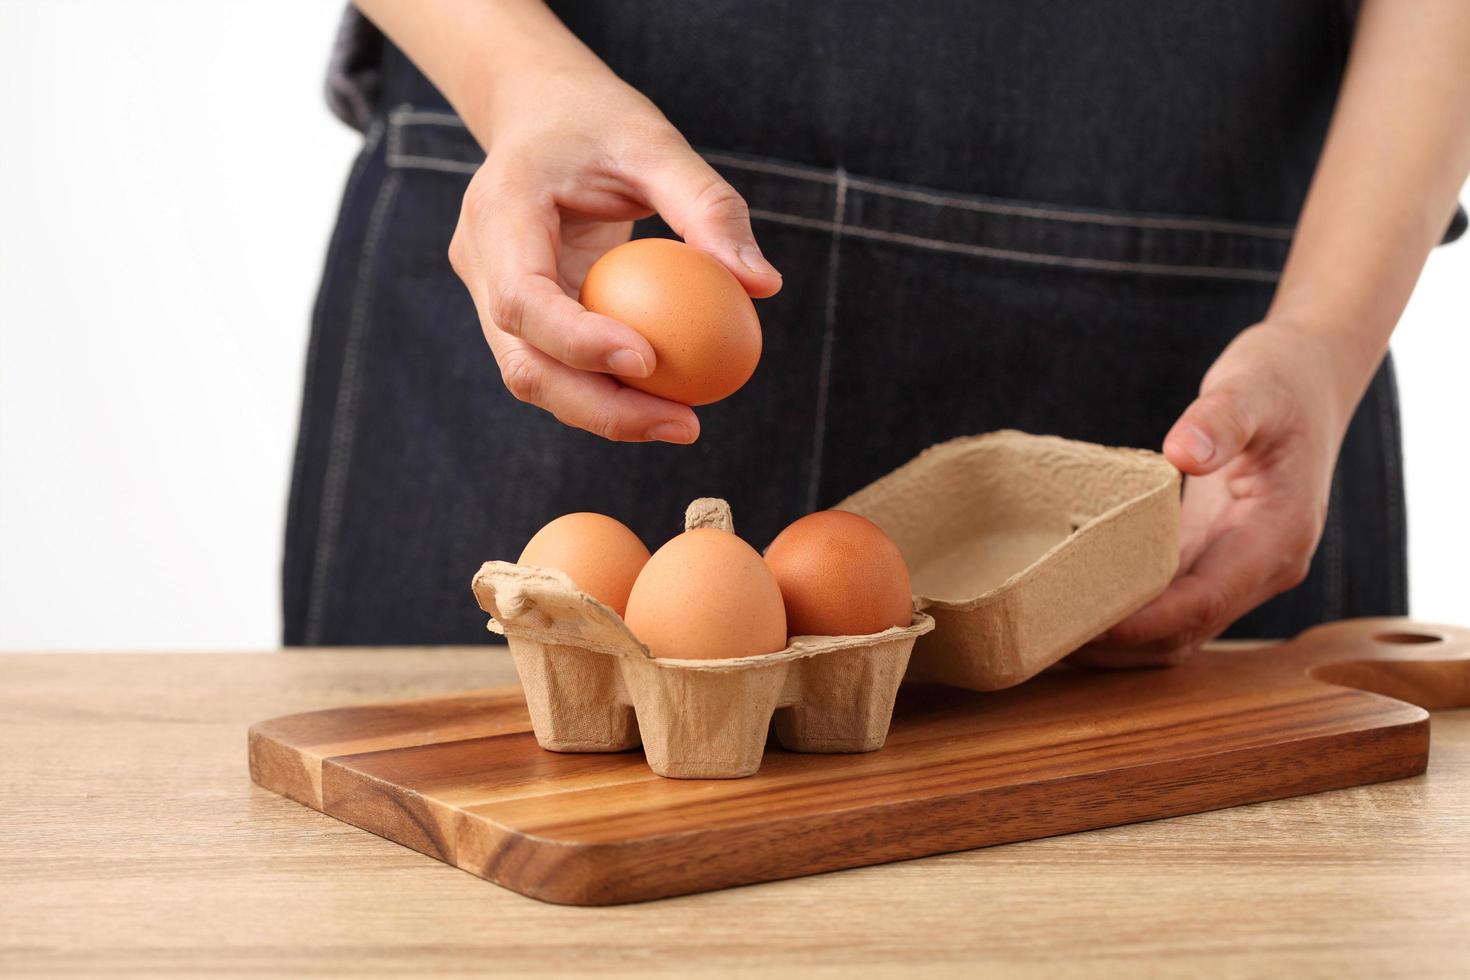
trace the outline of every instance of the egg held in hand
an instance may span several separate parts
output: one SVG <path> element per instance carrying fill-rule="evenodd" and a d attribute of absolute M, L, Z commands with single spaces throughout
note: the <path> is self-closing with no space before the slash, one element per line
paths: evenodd
<path fill-rule="evenodd" d="M 694 528 L 670 540 L 653 555 L 637 578 L 628 602 L 625 623 L 656 658 L 691 659 L 725 659 L 772 653 L 785 649 L 787 636 L 784 606 L 780 590 L 761 556 L 734 533 L 712 528 Z"/>
<path fill-rule="evenodd" d="M 830 510 L 813 513 L 792 523 L 773 540 L 763 557 L 783 595 L 788 629 L 791 635 L 848 636 L 874 634 L 893 627 L 908 627 L 912 621 L 912 592 L 909 571 L 900 550 L 881 528 L 862 516 L 842 511 Z"/>
<path fill-rule="evenodd" d="M 580 301 L 588 310 L 619 320 L 643 336 L 653 348 L 657 363 L 647 378 L 619 377 L 625 385 L 694 407 L 727 398 L 747 382 L 756 368 L 763 347 L 760 324 L 751 300 L 735 276 L 708 254 L 676 240 L 654 238 L 631 241 L 608 251 L 591 266 L 581 287 Z"/>
<path fill-rule="evenodd" d="M 600 514 L 584 512 L 565 515 L 549 523 L 534 535 L 521 554 L 517 564 L 556 569 L 566 573 L 581 591 L 589 594 L 621 615 L 626 611 L 629 595 L 640 572 L 650 557 L 650 552 L 633 531 L 617 520 Z"/>

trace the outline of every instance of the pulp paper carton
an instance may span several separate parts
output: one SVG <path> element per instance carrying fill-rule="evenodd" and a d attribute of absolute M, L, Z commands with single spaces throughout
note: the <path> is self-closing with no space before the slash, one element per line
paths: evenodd
<path fill-rule="evenodd" d="M 1180 473 L 1159 454 L 1002 430 L 938 444 L 836 506 L 872 519 L 897 543 L 909 566 L 917 607 L 935 617 L 935 630 L 916 644 L 908 677 L 985 691 L 1014 686 L 1039 673 L 1157 596 L 1172 581 L 1179 556 Z"/>
<path fill-rule="evenodd" d="M 733 778 L 757 771 L 773 721 L 776 738 L 785 749 L 801 752 L 868 752 L 883 746 L 896 694 L 916 638 L 934 627 L 930 617 L 917 611 L 911 625 L 861 637 L 793 637 L 786 649 L 765 655 L 717 660 L 655 659 L 614 611 L 578 589 L 564 572 L 488 561 L 474 577 L 473 590 L 481 608 L 492 616 L 491 629 L 506 635 L 527 700 L 534 730 L 541 747 L 560 752 L 612 752 L 643 746 L 650 767 L 659 775 L 678 778 Z M 685 528 L 709 526 L 732 530 L 729 508 L 723 501 L 703 497 L 689 506 Z"/>
<path fill-rule="evenodd" d="M 795 637 L 778 653 L 725 660 L 654 659 L 614 611 L 579 590 L 563 572 L 488 561 L 474 578 L 473 589 L 481 608 L 493 617 L 490 628 L 507 636 L 541 746 L 559 752 L 611 752 L 643 746 L 652 770 L 676 778 L 737 778 L 757 771 L 770 727 L 784 748 L 805 752 L 866 752 L 884 745 L 899 682 L 907 678 L 984 690 L 1013 686 L 1041 672 L 1160 593 L 1173 577 L 1178 557 L 1180 475 L 1161 455 L 1003 430 L 939 444 L 837 505 L 867 517 L 887 531 L 907 560 L 915 593 L 912 625 L 860 637 Z M 733 527 L 725 501 L 704 497 L 689 506 L 685 526 Z"/>

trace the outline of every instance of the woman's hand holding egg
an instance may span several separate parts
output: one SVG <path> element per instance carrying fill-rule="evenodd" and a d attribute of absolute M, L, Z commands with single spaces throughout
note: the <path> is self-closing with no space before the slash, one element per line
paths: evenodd
<path fill-rule="evenodd" d="M 487 150 L 487 158 L 469 185 L 449 252 L 450 262 L 471 292 L 483 330 L 508 388 L 516 397 L 553 413 L 559 420 L 613 440 L 688 443 L 697 439 L 700 424 L 688 405 L 617 382 L 618 374 L 635 383 L 659 372 L 655 347 L 626 322 L 585 309 L 575 298 L 593 264 L 610 249 L 628 240 L 633 221 L 657 212 L 691 246 L 715 259 L 748 296 L 766 297 L 780 289 L 781 278 L 756 247 L 744 200 L 695 152 L 653 104 L 587 53 L 586 63 L 505 74 L 482 105 L 465 112 L 466 121 Z"/>

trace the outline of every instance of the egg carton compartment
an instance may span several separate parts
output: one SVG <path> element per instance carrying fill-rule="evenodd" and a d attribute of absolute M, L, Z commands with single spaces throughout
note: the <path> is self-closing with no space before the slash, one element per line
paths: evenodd
<path fill-rule="evenodd" d="M 738 778 L 757 772 L 771 730 L 782 747 L 795 752 L 850 753 L 876 751 L 885 743 L 897 691 L 916 639 L 934 628 L 933 618 L 916 610 L 912 624 L 865 636 L 792 638 L 785 650 L 756 656 L 714 660 L 654 658 L 615 611 L 577 588 L 568 575 L 556 570 L 496 561 L 484 563 L 472 582 L 479 607 L 492 617 L 488 628 L 507 637 L 539 745 L 556 752 L 618 752 L 643 746 L 649 766 L 658 775 L 673 778 Z M 715 526 L 730 530 L 728 506 L 705 497 L 690 504 L 685 528 Z"/>
<path fill-rule="evenodd" d="M 1160 454 L 1006 430 L 941 443 L 836 505 L 874 521 L 896 542 L 910 570 L 917 608 L 933 616 L 935 629 L 916 643 L 907 677 L 985 691 L 1015 686 L 1042 671 L 1158 596 L 1175 575 L 1179 549 L 1180 473 Z"/>

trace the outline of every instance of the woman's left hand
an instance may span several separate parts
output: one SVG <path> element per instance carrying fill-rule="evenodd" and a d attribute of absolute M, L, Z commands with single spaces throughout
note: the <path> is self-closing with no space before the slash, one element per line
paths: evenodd
<path fill-rule="evenodd" d="M 1335 461 L 1360 390 L 1346 356 L 1322 335 L 1270 319 L 1241 333 L 1220 356 L 1202 381 L 1200 393 L 1165 437 L 1163 453 L 1185 476 L 1181 522 L 1181 555 L 1178 575 L 1163 594 L 1073 655 L 1072 662 L 1096 667 L 1139 667 L 1173 665 L 1262 602 L 1300 583 L 1306 576 L 1324 524 Z"/>

